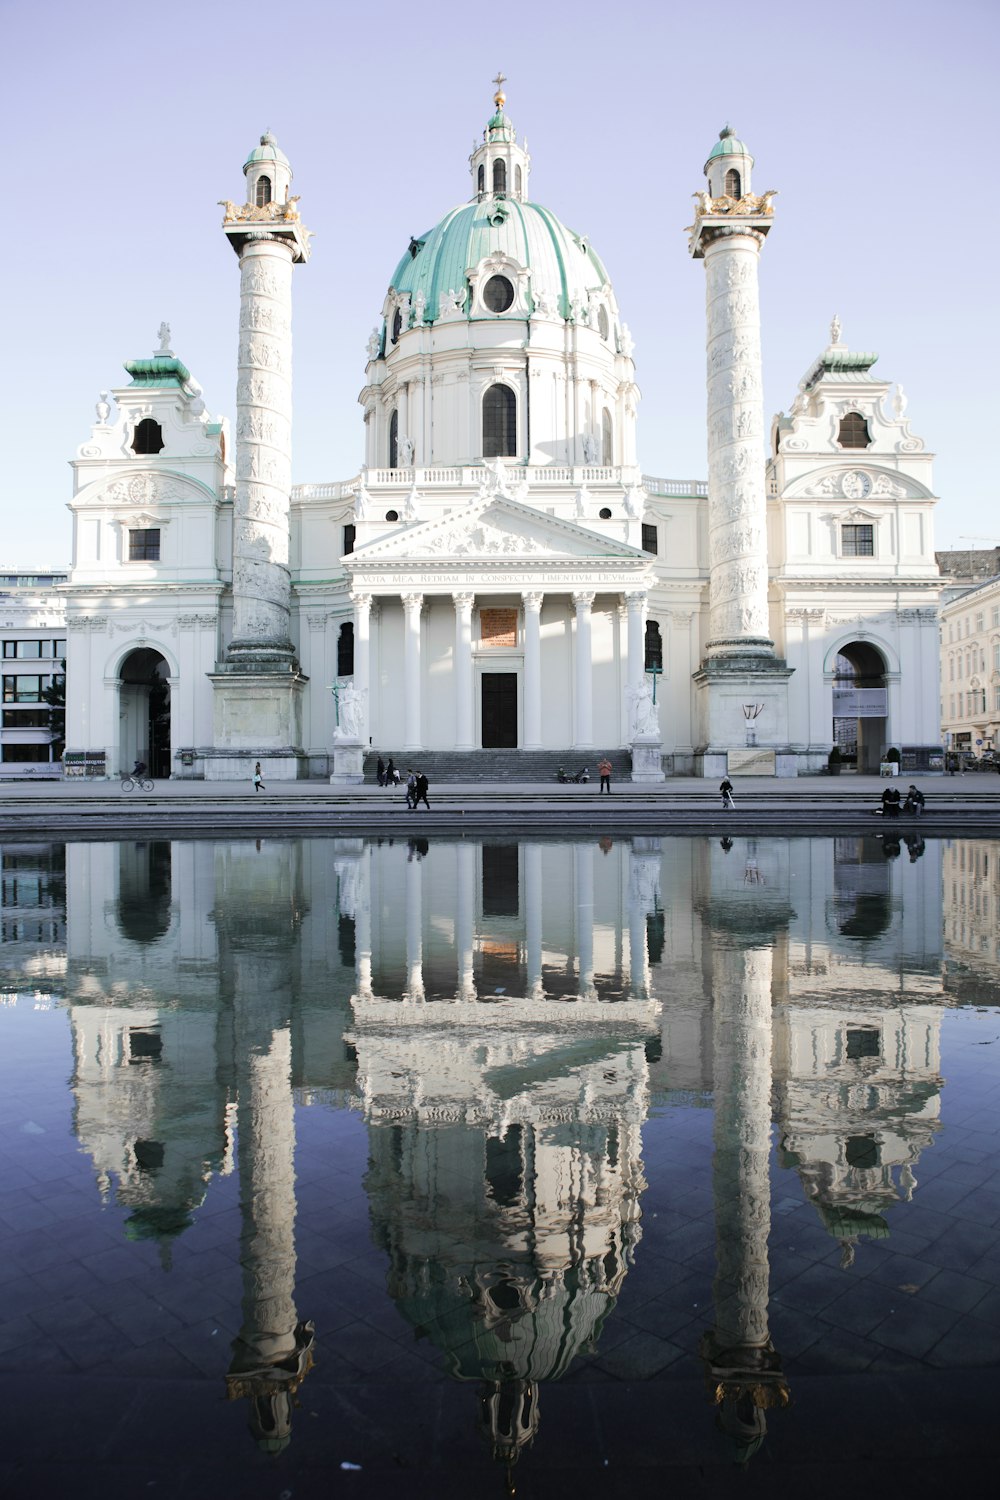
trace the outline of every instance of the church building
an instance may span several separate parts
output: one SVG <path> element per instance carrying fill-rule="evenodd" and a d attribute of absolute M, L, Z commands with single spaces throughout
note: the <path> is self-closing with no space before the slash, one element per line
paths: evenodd
<path fill-rule="evenodd" d="M 412 759 L 444 752 L 473 769 L 485 756 L 528 771 L 614 752 L 640 782 L 675 774 L 807 774 L 825 767 L 833 745 L 869 771 L 893 744 L 916 770 L 938 756 L 938 570 L 934 558 L 932 457 L 908 423 L 903 389 L 873 375 L 877 355 L 850 350 L 835 318 L 828 345 L 810 361 L 789 410 L 764 423 L 758 291 L 759 258 L 775 220 L 772 192 L 754 192 L 750 150 L 727 125 L 709 152 L 689 234 L 690 276 L 705 274 L 708 483 L 652 477 L 641 470 L 634 343 L 598 249 L 531 197 L 531 161 L 506 112 L 501 77 L 463 201 L 406 246 L 392 274 L 367 347 L 358 468 L 336 481 L 291 485 L 293 279 L 315 272 L 288 159 L 268 131 L 244 164 L 244 202 L 224 201 L 223 231 L 238 258 L 240 285 L 235 429 L 210 419 L 200 386 L 172 348 L 166 324 L 153 355 L 125 363 L 130 382 L 99 398 L 96 423 L 74 459 L 72 568 L 65 587 L 67 650 L 66 774 L 114 774 L 140 757 L 157 776 L 245 779 L 258 759 L 271 779 L 359 780 L 376 753 Z"/>

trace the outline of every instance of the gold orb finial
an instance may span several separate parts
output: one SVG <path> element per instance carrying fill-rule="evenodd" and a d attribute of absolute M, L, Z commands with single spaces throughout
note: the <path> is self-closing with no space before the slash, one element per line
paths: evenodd
<path fill-rule="evenodd" d="M 496 92 L 494 95 L 494 101 L 498 107 L 502 109 L 506 101 L 506 97 L 502 85 L 506 80 L 506 76 L 499 72 L 492 81 L 496 84 Z"/>

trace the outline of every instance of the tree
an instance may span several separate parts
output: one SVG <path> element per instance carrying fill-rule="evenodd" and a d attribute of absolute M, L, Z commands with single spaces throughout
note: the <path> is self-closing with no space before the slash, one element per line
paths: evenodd
<path fill-rule="evenodd" d="M 60 675 L 53 676 L 51 684 L 42 690 L 42 697 L 49 709 L 47 726 L 52 737 L 52 743 L 55 759 L 61 759 L 65 744 L 66 662 L 63 658 L 60 663 L 62 671 Z"/>

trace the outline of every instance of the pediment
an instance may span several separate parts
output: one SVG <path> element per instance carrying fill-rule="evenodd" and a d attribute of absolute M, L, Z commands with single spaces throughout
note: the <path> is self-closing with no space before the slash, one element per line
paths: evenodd
<path fill-rule="evenodd" d="M 356 548 L 346 561 L 352 572 L 371 565 L 460 561 L 496 563 L 500 559 L 536 564 L 568 561 L 599 566 L 609 564 L 648 567 L 649 557 L 640 550 L 598 534 L 575 523 L 552 516 L 508 497 L 495 497 L 401 529 L 384 538 Z"/>
<path fill-rule="evenodd" d="M 852 462 L 841 461 L 834 465 L 826 465 L 799 476 L 783 490 L 782 499 L 819 498 L 841 501 L 846 504 L 854 502 L 933 498 L 926 487 L 909 475 L 894 469 L 882 468 L 859 452 L 858 457 Z"/>
<path fill-rule="evenodd" d="M 216 498 L 200 481 L 188 475 L 165 470 L 139 470 L 132 469 L 103 475 L 86 486 L 74 498 L 73 505 L 100 505 L 114 507 L 142 507 L 187 501 L 211 501 Z"/>

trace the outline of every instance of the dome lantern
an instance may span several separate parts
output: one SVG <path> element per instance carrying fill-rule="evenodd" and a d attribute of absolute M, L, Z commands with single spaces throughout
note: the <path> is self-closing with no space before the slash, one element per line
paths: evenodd
<path fill-rule="evenodd" d="M 474 197 L 480 201 L 487 198 L 527 200 L 530 160 L 525 143 L 518 144 L 512 121 L 504 112 L 506 97 L 502 87 L 506 77 L 500 72 L 493 81 L 497 87 L 494 96 L 495 111 L 484 129 L 482 144 L 476 147 L 470 157 L 470 169 L 474 186 Z"/>
<path fill-rule="evenodd" d="M 732 126 L 727 124 L 720 133 L 719 139 L 710 152 L 704 167 L 705 174 L 708 179 L 709 191 L 713 199 L 725 196 L 738 199 L 751 193 L 751 173 L 754 161 L 748 147 L 737 136 Z"/>
<path fill-rule="evenodd" d="M 284 203 L 288 201 L 293 173 L 288 158 L 278 146 L 276 139 L 270 130 L 265 130 L 260 139 L 260 144 L 251 151 L 243 168 L 247 186 L 247 202 L 261 208 L 269 202 Z"/>

